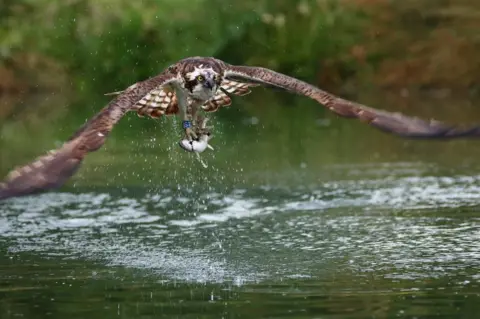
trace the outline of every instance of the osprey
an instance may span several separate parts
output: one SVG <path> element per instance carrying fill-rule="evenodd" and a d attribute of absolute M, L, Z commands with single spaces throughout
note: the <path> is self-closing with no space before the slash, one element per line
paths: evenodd
<path fill-rule="evenodd" d="M 0 199 L 37 193 L 49 189 L 60 187 L 77 171 L 86 155 L 99 149 L 105 142 L 114 125 L 129 111 L 137 112 L 141 116 L 156 118 L 165 115 L 179 114 L 186 138 L 179 143 L 186 151 L 203 151 L 205 147 L 196 148 L 195 143 L 209 142 L 205 136 L 210 134 L 199 114 L 201 109 L 205 112 L 213 112 L 224 106 L 231 105 L 231 94 L 240 96 L 250 93 L 250 88 L 260 85 L 279 88 L 311 98 L 334 113 L 342 117 L 358 119 L 383 131 L 407 138 L 446 139 L 480 136 L 480 126 L 463 129 L 449 126 L 436 121 L 427 121 L 395 113 L 378 110 L 340 98 L 298 79 L 261 67 L 235 66 L 211 57 L 190 57 L 175 63 L 156 76 L 134 84 L 123 91 L 112 93 L 119 95 L 85 124 L 67 141 L 59 148 L 50 152 L 27 165 L 12 170 L 0 186 Z"/>

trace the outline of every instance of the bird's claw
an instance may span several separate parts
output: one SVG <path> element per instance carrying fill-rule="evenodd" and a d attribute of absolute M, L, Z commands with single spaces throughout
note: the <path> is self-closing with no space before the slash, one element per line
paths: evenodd
<path fill-rule="evenodd" d="M 185 131 L 185 138 L 190 141 L 199 139 L 198 138 L 198 136 L 196 132 L 191 128 L 186 128 Z"/>
<path fill-rule="evenodd" d="M 213 137 L 210 131 L 212 127 L 207 127 L 206 124 L 209 120 L 206 118 L 201 118 L 199 117 L 194 124 L 193 128 L 189 128 L 185 129 L 186 137 L 179 142 L 180 147 L 186 151 L 191 152 L 196 152 L 197 156 L 208 148 L 212 150 L 214 149 L 208 144 L 209 140 Z"/>

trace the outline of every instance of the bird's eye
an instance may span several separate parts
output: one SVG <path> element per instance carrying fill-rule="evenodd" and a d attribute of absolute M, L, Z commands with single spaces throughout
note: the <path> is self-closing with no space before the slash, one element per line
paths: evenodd
<path fill-rule="evenodd" d="M 197 81 L 202 82 L 205 80 L 204 76 L 200 75 L 197 76 Z"/>

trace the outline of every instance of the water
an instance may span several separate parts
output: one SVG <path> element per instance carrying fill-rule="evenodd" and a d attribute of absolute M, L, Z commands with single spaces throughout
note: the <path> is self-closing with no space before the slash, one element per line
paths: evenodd
<path fill-rule="evenodd" d="M 92 155 L 72 182 L 60 191 L 6 201 L 0 204 L 0 313 L 2 318 L 152 318 L 156 317 L 207 318 L 279 317 L 290 318 L 476 318 L 480 307 L 480 230 L 479 225 L 480 171 L 475 141 L 436 143 L 400 140 L 359 125 L 330 118 L 318 126 L 304 124 L 320 120 L 306 106 L 306 113 L 296 115 L 297 124 L 288 125 L 283 116 L 292 112 L 289 108 L 280 109 L 276 119 L 257 113 L 225 112 L 225 118 L 217 118 L 217 128 L 221 133 L 212 142 L 219 152 L 205 156 L 210 165 L 206 171 L 192 158 L 173 147 L 178 135 L 171 121 L 163 123 L 173 127 L 135 130 L 134 117 L 122 127 L 133 130 L 134 135 L 117 133 L 102 151 Z M 72 130 L 59 124 L 49 129 L 43 126 L 25 128 L 25 118 L 8 121 L 2 128 L 2 168 L 7 171 L 15 162 L 28 160 L 32 153 L 41 153 L 51 136 L 68 135 Z M 32 131 L 37 132 L 41 142 L 27 141 Z M 21 147 L 5 136 L 5 132 L 21 141 Z"/>

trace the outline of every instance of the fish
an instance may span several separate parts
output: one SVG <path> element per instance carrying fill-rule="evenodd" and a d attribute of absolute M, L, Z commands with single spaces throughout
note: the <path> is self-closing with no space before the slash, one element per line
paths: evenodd
<path fill-rule="evenodd" d="M 209 143 L 213 136 L 210 131 L 210 129 L 206 125 L 208 118 L 204 118 L 202 119 L 197 119 L 199 124 L 196 129 L 197 138 L 192 140 L 185 138 L 179 141 L 179 146 L 184 150 L 195 154 L 197 159 L 205 169 L 209 166 L 200 158 L 200 153 L 204 152 L 207 148 L 211 150 L 215 150 Z"/>
<path fill-rule="evenodd" d="M 205 151 L 207 148 L 211 150 L 215 150 L 214 149 L 210 144 L 209 146 L 209 141 L 213 136 L 209 133 L 204 133 L 206 134 L 202 134 L 196 139 L 190 140 L 186 139 L 182 139 L 179 143 L 180 147 L 186 151 L 189 152 L 201 153 Z"/>
<path fill-rule="evenodd" d="M 195 128 L 195 132 L 197 135 L 197 139 L 188 140 L 190 139 L 185 138 L 179 141 L 179 144 L 181 148 L 188 152 L 202 153 L 207 149 L 214 150 L 212 146 L 209 145 L 209 141 L 213 136 L 210 131 L 210 127 L 207 127 L 208 118 L 201 118 L 199 117 L 196 122 L 200 124 Z"/>

